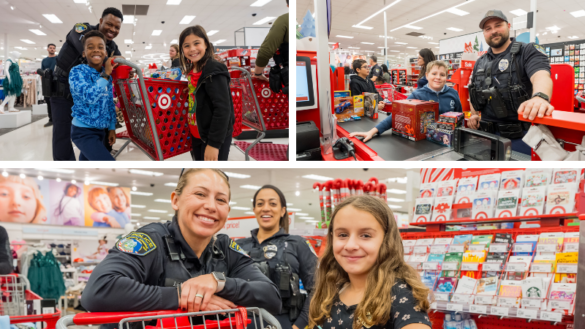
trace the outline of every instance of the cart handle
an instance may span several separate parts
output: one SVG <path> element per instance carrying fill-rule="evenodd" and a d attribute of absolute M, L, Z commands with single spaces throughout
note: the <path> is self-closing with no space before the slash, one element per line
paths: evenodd
<path fill-rule="evenodd" d="M 229 72 L 229 69 L 240 72 L 248 82 L 250 86 L 251 93 L 255 103 L 257 111 L 259 115 L 262 131 L 266 131 L 266 128 L 263 117 L 255 91 L 253 80 L 252 80 L 250 72 L 246 70 L 236 66 L 231 66 L 228 70 Z"/>

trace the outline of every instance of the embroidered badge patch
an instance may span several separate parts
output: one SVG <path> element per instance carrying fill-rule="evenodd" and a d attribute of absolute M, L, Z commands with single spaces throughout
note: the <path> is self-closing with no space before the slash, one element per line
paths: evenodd
<path fill-rule="evenodd" d="M 88 29 L 87 25 L 86 25 L 82 23 L 77 23 L 74 28 L 77 33 L 82 33 Z"/>
<path fill-rule="evenodd" d="M 139 232 L 133 232 L 120 239 L 116 244 L 116 248 L 121 251 L 127 253 L 142 256 L 146 255 L 156 249 L 156 246 L 152 240 L 147 234 Z"/>
<path fill-rule="evenodd" d="M 545 55 L 546 55 L 545 49 L 541 46 L 536 44 L 534 44 L 534 46 L 537 50 Z"/>
<path fill-rule="evenodd" d="M 229 246 L 229 248 L 248 257 L 250 256 L 248 255 L 247 255 L 235 241 L 231 240 Z"/>
<path fill-rule="evenodd" d="M 305 240 L 305 241 L 309 247 L 312 253 L 316 255 L 317 257 L 317 255 L 313 247 L 309 241 Z"/>

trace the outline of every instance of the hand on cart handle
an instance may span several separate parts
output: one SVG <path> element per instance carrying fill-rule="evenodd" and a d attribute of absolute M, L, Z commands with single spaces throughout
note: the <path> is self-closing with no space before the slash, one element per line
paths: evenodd
<path fill-rule="evenodd" d="M 115 59 L 118 58 L 123 58 L 124 60 L 124 57 L 120 56 L 114 56 L 114 51 L 111 52 L 110 56 L 106 62 L 105 68 L 105 72 L 106 74 L 111 75 L 112 72 L 115 67 L 119 65 L 119 63 L 115 62 Z"/>
<path fill-rule="evenodd" d="M 261 80 L 266 81 L 268 82 L 269 80 L 270 79 L 263 74 L 259 76 L 257 76 L 254 74 L 252 74 L 252 76 L 253 78 Z"/>
<path fill-rule="evenodd" d="M 186 280 L 180 287 L 180 292 L 179 305 L 180 309 L 190 312 L 198 312 L 207 308 L 212 296 L 217 292 L 218 283 L 211 273 Z"/>
<path fill-rule="evenodd" d="M 526 101 L 521 104 L 518 110 L 518 114 L 523 113 L 524 119 L 533 120 L 537 117 L 542 118 L 545 116 L 550 116 L 554 110 L 554 106 L 553 106 L 548 102 L 544 99 L 540 97 L 534 97 Z"/>

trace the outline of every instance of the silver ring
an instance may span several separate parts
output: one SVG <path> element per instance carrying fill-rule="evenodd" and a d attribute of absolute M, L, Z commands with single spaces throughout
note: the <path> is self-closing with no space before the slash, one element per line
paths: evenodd
<path fill-rule="evenodd" d="M 196 294 L 195 296 L 197 297 L 204 298 L 204 296 L 200 294 Z"/>

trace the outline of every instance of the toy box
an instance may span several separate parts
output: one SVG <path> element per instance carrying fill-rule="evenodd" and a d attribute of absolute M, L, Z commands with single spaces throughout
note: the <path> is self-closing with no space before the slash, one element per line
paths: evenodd
<path fill-rule="evenodd" d="M 334 91 L 334 113 L 337 118 L 339 122 L 347 121 L 351 120 L 351 116 L 354 115 L 354 111 L 353 98 L 350 91 Z"/>
<path fill-rule="evenodd" d="M 413 99 L 395 101 L 392 105 L 392 122 L 393 134 L 395 134 L 409 139 L 414 141 L 418 141 L 426 138 L 427 131 L 429 125 L 437 120 L 439 115 L 439 104 L 436 102 L 430 102 Z"/>
<path fill-rule="evenodd" d="M 378 103 L 377 100 L 377 94 L 373 93 L 363 93 L 363 101 L 364 115 L 368 117 L 373 118 L 376 113 Z"/>
<path fill-rule="evenodd" d="M 427 126 L 426 139 L 432 142 L 449 147 L 452 147 L 452 143 L 453 139 L 454 131 L 451 131 L 437 128 L 436 123 L 434 123 Z"/>
<path fill-rule="evenodd" d="M 457 125 L 455 123 L 441 122 L 437 122 L 436 125 L 437 128 L 439 129 L 451 131 L 454 131 Z"/>
<path fill-rule="evenodd" d="M 464 117 L 464 114 L 460 112 L 448 112 L 441 114 L 438 121 L 440 122 L 451 123 L 455 124 L 457 126 L 461 125 L 462 122 Z"/>
<path fill-rule="evenodd" d="M 353 96 L 353 102 L 354 112 L 354 116 L 360 116 L 358 117 L 364 116 L 364 96 Z"/>

